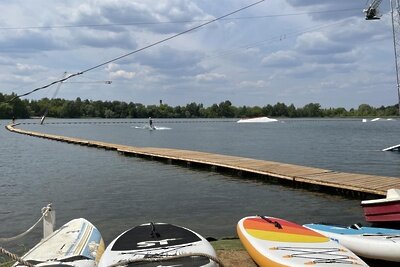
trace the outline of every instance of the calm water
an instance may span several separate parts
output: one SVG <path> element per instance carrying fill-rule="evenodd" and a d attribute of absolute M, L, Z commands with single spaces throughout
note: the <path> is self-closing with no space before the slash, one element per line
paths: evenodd
<path fill-rule="evenodd" d="M 127 228 L 149 221 L 160 221 L 186 226 L 206 236 L 220 237 L 236 235 L 235 228 L 237 221 L 244 216 L 258 214 L 280 217 L 299 223 L 326 222 L 349 224 L 364 221 L 359 200 L 324 194 L 254 181 L 240 179 L 206 171 L 202 171 L 131 157 L 125 157 L 115 152 L 57 142 L 8 132 L 4 127 L 9 121 L 0 121 L 0 223 L 0 237 L 14 236 L 30 227 L 40 216 L 40 209 L 51 202 L 57 211 L 57 227 L 74 218 L 85 217 L 98 227 L 107 243 Z M 276 123 L 260 124 L 237 124 L 233 121 L 154 120 L 155 125 L 165 130 L 150 131 L 139 128 L 144 124 L 137 120 L 48 120 L 46 125 L 27 124 L 19 126 L 24 129 L 128 145 L 178 148 L 227 154 L 324 168 L 340 171 L 383 175 L 400 177 L 400 152 L 381 152 L 382 148 L 400 143 L 400 121 L 382 121 L 363 123 L 359 120 L 284 120 Z M 18 243 L 30 247 L 40 239 L 41 228 Z M 77 124 L 74 122 L 103 122 L 125 122 L 110 124 Z M 67 124 L 58 122 L 72 122 Z"/>

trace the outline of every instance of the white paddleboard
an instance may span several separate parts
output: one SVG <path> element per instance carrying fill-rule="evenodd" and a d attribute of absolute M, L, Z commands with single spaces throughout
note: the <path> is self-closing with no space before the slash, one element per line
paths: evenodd
<path fill-rule="evenodd" d="M 60 265 L 80 267 L 95 267 L 99 261 L 105 247 L 101 234 L 95 226 L 85 219 L 79 218 L 80 219 L 75 219 L 63 225 L 62 227 L 40 242 L 23 256 L 22 259 L 37 266 L 49 266 Z M 13 266 L 22 266 L 17 263 Z"/>
<path fill-rule="evenodd" d="M 200 235 L 189 229 L 171 224 L 163 223 L 147 223 L 135 227 L 121 234 L 108 245 L 99 263 L 99 267 L 108 267 L 112 265 L 118 265 L 129 264 L 129 266 L 143 266 L 150 267 L 155 266 L 159 267 L 164 266 L 172 266 L 176 267 L 183 266 L 204 266 L 211 267 L 218 266 L 212 258 L 216 259 L 216 252 L 208 241 Z"/>
<path fill-rule="evenodd" d="M 372 259 L 376 259 L 389 261 L 400 262 L 400 230 L 383 228 L 369 227 L 347 227 L 322 224 L 305 224 L 304 226 L 331 238 L 333 240 L 338 242 L 352 251 L 359 256 Z"/>

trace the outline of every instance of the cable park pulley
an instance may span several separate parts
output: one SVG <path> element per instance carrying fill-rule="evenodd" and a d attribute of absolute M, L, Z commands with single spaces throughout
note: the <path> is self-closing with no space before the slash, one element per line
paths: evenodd
<path fill-rule="evenodd" d="M 380 4 L 383 1 L 381 0 L 375 0 L 365 9 L 363 11 L 365 14 L 365 19 L 368 20 L 376 20 L 380 19 L 381 15 L 378 9 Z"/>

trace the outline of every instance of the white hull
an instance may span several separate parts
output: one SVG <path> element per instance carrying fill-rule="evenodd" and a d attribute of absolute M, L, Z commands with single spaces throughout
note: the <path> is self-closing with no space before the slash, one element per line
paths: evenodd
<path fill-rule="evenodd" d="M 267 117 L 257 117 L 259 118 L 244 119 L 240 119 L 240 120 L 236 122 L 239 123 L 262 123 L 275 122 L 279 120 L 269 118 Z"/>
<path fill-rule="evenodd" d="M 97 264 L 104 250 L 104 243 L 99 231 L 91 223 L 84 219 L 81 218 L 72 220 L 64 225 L 59 229 L 40 242 L 22 257 L 23 260 L 32 263 L 37 266 L 64 265 L 79 267 L 95 267 Z M 13 266 L 22 266 L 17 263 Z"/>
<path fill-rule="evenodd" d="M 388 261 L 400 262 L 400 230 L 396 230 L 380 228 L 376 228 L 374 233 L 372 227 L 366 227 L 368 230 L 367 232 L 363 230 L 364 226 L 359 229 L 348 229 L 341 227 L 331 227 L 331 231 L 318 228 L 312 224 L 309 224 L 304 226 L 309 228 L 326 236 L 346 247 L 359 256 L 372 259 L 376 259 Z M 352 233 L 344 234 L 347 230 Z M 344 233 L 335 233 L 341 231 Z"/>

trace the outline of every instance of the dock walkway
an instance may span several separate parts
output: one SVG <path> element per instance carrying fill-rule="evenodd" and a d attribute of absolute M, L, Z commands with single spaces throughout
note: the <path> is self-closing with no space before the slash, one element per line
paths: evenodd
<path fill-rule="evenodd" d="M 185 164 L 191 166 L 207 167 L 213 170 L 226 171 L 240 176 L 255 177 L 267 180 L 272 180 L 285 183 L 298 184 L 313 187 L 320 187 L 324 189 L 334 190 L 339 193 L 348 193 L 361 196 L 368 195 L 374 195 L 385 196 L 388 189 L 393 188 L 400 188 L 400 178 L 362 174 L 347 173 L 324 169 L 296 165 L 255 159 L 202 152 L 177 149 L 127 146 L 110 143 L 62 136 L 29 131 L 24 130 L 14 127 L 17 125 L 7 125 L 6 128 L 12 132 L 80 145 L 118 151 L 120 153 L 129 156 L 144 157 L 164 161 L 171 163 Z"/>

